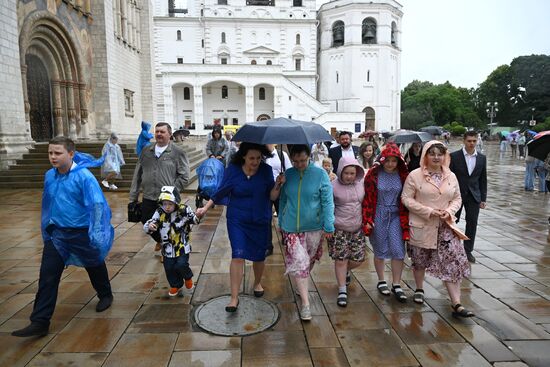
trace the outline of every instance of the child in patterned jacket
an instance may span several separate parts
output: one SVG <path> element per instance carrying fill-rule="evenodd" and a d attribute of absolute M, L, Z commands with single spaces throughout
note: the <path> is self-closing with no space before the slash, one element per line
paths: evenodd
<path fill-rule="evenodd" d="M 168 295 L 171 297 L 182 295 L 183 284 L 188 289 L 193 288 L 193 273 L 189 266 L 189 254 L 191 251 L 191 246 L 189 242 L 190 233 L 192 225 L 199 223 L 199 219 L 190 207 L 184 204 L 180 204 L 181 199 L 177 188 L 170 186 L 163 186 L 158 200 L 159 206 L 154 213 L 152 218 L 147 221 L 144 225 L 144 231 L 149 234 L 155 232 L 159 232 L 161 239 L 161 253 L 163 257 L 163 263 L 167 279 L 170 285 L 170 289 Z"/>

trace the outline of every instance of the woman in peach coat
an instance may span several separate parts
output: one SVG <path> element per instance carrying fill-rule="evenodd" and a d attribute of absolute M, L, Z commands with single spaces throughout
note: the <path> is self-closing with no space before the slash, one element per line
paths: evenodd
<path fill-rule="evenodd" d="M 446 148 L 440 141 L 434 140 L 427 143 L 423 148 L 420 163 L 420 167 L 411 172 L 405 182 L 402 194 L 402 201 L 409 211 L 410 237 L 408 253 L 412 261 L 413 272 L 417 288 L 414 295 L 413 300 L 418 303 L 424 303 L 423 283 L 426 271 L 444 282 L 452 302 L 453 316 L 458 317 L 472 317 L 473 313 L 465 309 L 460 303 L 460 285 L 463 278 L 469 276 L 470 269 L 461 240 L 468 238 L 455 226 L 455 214 L 461 205 L 461 199 L 459 186 L 456 176 L 449 170 L 450 156 Z"/>

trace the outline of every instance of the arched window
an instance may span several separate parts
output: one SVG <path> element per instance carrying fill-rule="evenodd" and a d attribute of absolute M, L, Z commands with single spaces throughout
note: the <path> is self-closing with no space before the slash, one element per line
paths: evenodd
<path fill-rule="evenodd" d="M 190 88 L 188 87 L 184 87 L 183 93 L 184 95 L 184 100 L 190 100 Z"/>
<path fill-rule="evenodd" d="M 267 60 L 266 65 L 272 65 L 272 61 L 271 60 Z"/>
<path fill-rule="evenodd" d="M 256 60 L 252 60 L 251 63 L 251 65 L 257 65 L 257 64 Z"/>
<path fill-rule="evenodd" d="M 300 34 L 296 34 L 296 39 L 295 43 L 296 45 L 300 45 L 301 39 L 301 38 Z"/>
<path fill-rule="evenodd" d="M 397 27 L 395 22 L 392 22 L 391 29 L 391 45 L 395 47 L 397 47 Z"/>
<path fill-rule="evenodd" d="M 222 99 L 228 99 L 228 87 L 224 85 L 223 85 L 221 89 L 221 93 Z"/>
<path fill-rule="evenodd" d="M 221 35 L 221 43 L 226 43 L 226 36 L 225 32 L 222 32 Z"/>
<path fill-rule="evenodd" d="M 345 39 L 345 25 L 343 21 L 337 21 L 333 24 L 332 29 L 332 46 L 334 47 L 338 47 L 344 45 Z"/>
<path fill-rule="evenodd" d="M 181 41 L 181 31 L 179 30 L 177 30 L 177 40 L 180 41 Z"/>
<path fill-rule="evenodd" d="M 376 20 L 372 18 L 368 17 L 370 18 L 365 18 L 362 23 L 362 44 L 376 44 L 377 42 L 376 36 L 377 31 L 377 27 Z"/>
<path fill-rule="evenodd" d="M 259 100 L 264 100 L 266 99 L 265 92 L 265 88 L 261 87 L 259 89 Z"/>

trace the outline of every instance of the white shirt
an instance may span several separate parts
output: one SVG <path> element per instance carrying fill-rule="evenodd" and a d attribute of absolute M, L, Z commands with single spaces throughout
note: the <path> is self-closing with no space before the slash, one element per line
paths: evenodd
<path fill-rule="evenodd" d="M 350 145 L 347 149 L 342 148 L 342 158 L 346 157 L 351 158 L 355 158 L 355 156 L 353 148 L 351 144 Z"/>
<path fill-rule="evenodd" d="M 155 145 L 155 155 L 158 159 L 160 157 L 163 152 L 167 149 L 168 145 L 161 147 L 157 145 Z"/>
<path fill-rule="evenodd" d="M 275 180 L 282 171 L 281 162 L 278 152 L 275 149 L 272 153 L 274 157 L 268 158 L 266 158 L 265 163 L 271 166 L 273 174 L 274 180 Z M 285 163 L 285 170 L 290 168 L 293 166 L 292 165 L 288 156 L 286 152 L 283 151 L 283 155 Z"/>
<path fill-rule="evenodd" d="M 467 149 L 463 148 L 463 152 L 464 156 L 466 162 L 469 175 L 471 175 L 476 166 L 477 150 L 476 151 L 475 149 L 473 154 L 469 154 L 466 150 Z"/>

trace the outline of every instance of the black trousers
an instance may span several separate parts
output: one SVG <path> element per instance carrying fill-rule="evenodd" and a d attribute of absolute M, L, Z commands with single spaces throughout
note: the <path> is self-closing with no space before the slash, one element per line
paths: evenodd
<path fill-rule="evenodd" d="M 188 263 L 189 259 L 189 254 L 185 254 L 174 258 L 164 257 L 163 264 L 168 282 L 172 288 L 179 288 L 183 287 L 184 281 L 193 277 L 193 273 L 190 268 Z"/>
<path fill-rule="evenodd" d="M 141 220 L 144 225 L 149 219 L 151 219 L 155 211 L 158 207 L 158 202 L 153 200 L 143 199 L 142 204 L 142 218 Z M 150 234 L 150 235 L 157 243 L 161 242 L 160 232 L 156 231 Z"/>
<path fill-rule="evenodd" d="M 52 316 L 54 312 L 58 294 L 58 290 L 61 276 L 65 267 L 63 260 L 51 241 L 47 241 L 44 246 L 40 270 L 38 290 L 34 303 L 33 310 L 29 320 L 45 325 L 49 325 Z M 96 291 L 97 295 L 100 299 L 112 295 L 106 264 L 104 263 L 95 267 L 85 267 L 93 287 Z"/>
<path fill-rule="evenodd" d="M 461 208 L 457 211 L 456 215 L 458 224 L 463 207 L 465 211 L 465 216 L 466 226 L 465 233 L 469 238 L 469 240 L 464 240 L 464 245 L 465 251 L 470 253 L 474 250 L 474 245 L 477 228 L 478 219 L 480 210 L 479 203 L 475 201 L 469 193 L 463 200 Z"/>

